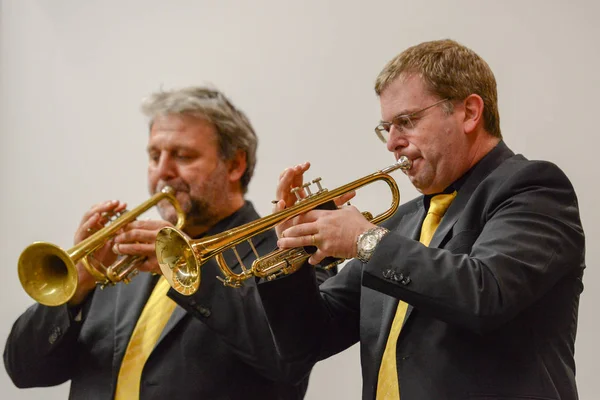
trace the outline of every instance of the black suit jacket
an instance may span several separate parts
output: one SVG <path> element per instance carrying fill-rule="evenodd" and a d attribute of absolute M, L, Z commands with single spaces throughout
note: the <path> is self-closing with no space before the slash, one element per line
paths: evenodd
<path fill-rule="evenodd" d="M 140 399 L 302 399 L 306 390 L 307 379 L 295 386 L 281 381 L 290 373 L 272 350 L 273 344 L 254 282 L 250 282 L 241 289 L 228 288 L 217 282 L 218 266 L 211 260 L 203 266 L 201 288 L 194 297 L 178 297 L 171 293 L 184 307 L 176 307 L 143 370 L 140 393 Z M 112 399 L 121 362 L 133 329 L 157 279 L 149 274 L 139 274 L 129 285 L 121 284 L 97 290 L 85 300 L 82 322 L 76 322 L 66 306 L 48 307 L 36 304 L 29 308 L 15 323 L 6 343 L 4 354 L 5 367 L 17 387 L 35 387 L 56 385 L 71 380 L 70 399 Z M 213 234 L 256 219 L 258 215 L 249 202 L 244 207 L 212 228 L 207 234 Z M 254 239 L 253 243 L 261 256 L 276 247 L 276 236 L 270 231 Z M 242 246 L 237 248 L 244 263 L 250 266 L 254 258 L 249 246 Z M 228 255 L 229 265 L 239 271 L 238 263 Z"/>
<path fill-rule="evenodd" d="M 421 224 L 425 216 L 424 198 L 420 197 L 403 205 L 385 225 L 392 231 L 380 241 L 371 260 L 365 265 L 357 261 L 350 263 L 334 278 L 322 285 L 320 293 L 312 282 L 311 269 L 303 268 L 292 277 L 260 285 L 259 290 L 282 356 L 307 369 L 312 363 L 335 354 L 360 340 L 364 399 L 375 399 L 379 367 L 399 298 L 410 304 L 397 345 L 397 366 L 402 400 L 509 399 L 577 400 L 574 353 L 578 305 L 584 267 L 584 236 L 580 221 L 576 196 L 570 182 L 559 168 L 548 162 L 530 161 L 512 152 L 501 143 L 469 171 L 428 247 L 418 242 Z M 286 313 L 278 298 L 292 290 L 297 294 L 284 308 L 296 310 L 296 315 L 286 320 Z"/>

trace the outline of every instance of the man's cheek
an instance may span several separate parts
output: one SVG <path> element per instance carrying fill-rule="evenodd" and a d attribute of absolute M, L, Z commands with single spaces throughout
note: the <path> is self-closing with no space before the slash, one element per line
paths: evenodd
<path fill-rule="evenodd" d="M 190 196 L 188 193 L 184 192 L 179 192 L 176 194 L 176 198 L 179 203 L 181 207 L 185 208 L 189 206 L 190 200 Z"/>

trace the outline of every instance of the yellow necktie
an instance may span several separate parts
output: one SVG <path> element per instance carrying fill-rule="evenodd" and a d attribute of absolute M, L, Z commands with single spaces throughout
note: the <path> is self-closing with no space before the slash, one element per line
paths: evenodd
<path fill-rule="evenodd" d="M 379 372 L 376 398 L 379 400 L 400 400 L 400 392 L 396 362 L 396 353 L 397 341 L 407 312 L 408 304 L 403 301 L 400 301 L 392 324 L 384 352 Z M 442 194 L 432 197 L 427 215 L 423 221 L 420 238 L 420 242 L 427 246 L 430 244 L 435 231 L 439 225 L 442 218 L 450 204 L 456 196 L 456 191 L 450 194 Z"/>
<path fill-rule="evenodd" d="M 122 400 L 139 399 L 141 373 L 145 363 L 154 347 L 172 313 L 177 304 L 170 299 L 166 295 L 170 286 L 164 277 L 161 276 L 147 302 L 138 320 L 131 337 L 122 362 L 118 377 L 115 395 L 115 400 Z"/>

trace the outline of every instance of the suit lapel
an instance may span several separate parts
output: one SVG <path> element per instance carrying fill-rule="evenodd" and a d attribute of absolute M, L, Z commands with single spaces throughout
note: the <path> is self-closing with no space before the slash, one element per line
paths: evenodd
<path fill-rule="evenodd" d="M 448 209 L 436 231 L 428 247 L 438 248 L 450 232 L 453 227 L 466 207 L 471 196 L 478 186 L 486 177 L 506 160 L 515 154 L 501 141 L 496 147 L 477 164 L 473 168 L 464 179 L 456 197 Z"/>
<path fill-rule="evenodd" d="M 443 240 L 451 230 L 452 226 L 455 224 L 471 195 L 471 192 L 467 193 L 461 190 L 458 193 L 456 197 L 449 207 L 442 219 L 439 225 L 435 231 L 431 241 L 428 247 L 435 248 L 439 247 Z"/>
<path fill-rule="evenodd" d="M 182 319 L 188 315 L 187 311 L 183 308 L 177 305 L 174 310 L 160 336 L 155 345 L 155 349 L 159 345 L 166 335 L 168 335 L 173 329 Z"/>

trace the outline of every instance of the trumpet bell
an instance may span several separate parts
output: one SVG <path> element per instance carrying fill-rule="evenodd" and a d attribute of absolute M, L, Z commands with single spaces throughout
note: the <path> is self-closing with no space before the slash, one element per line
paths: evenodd
<path fill-rule="evenodd" d="M 120 214 L 113 219 L 109 216 L 110 221 L 102 228 L 67 251 L 53 244 L 45 242 L 35 242 L 24 250 L 19 258 L 18 269 L 19 278 L 24 289 L 33 299 L 44 305 L 57 306 L 68 302 L 76 292 L 79 281 L 78 271 L 76 265 L 80 262 L 101 288 L 120 282 L 128 283 L 133 276 L 138 272 L 137 267 L 145 258 L 138 256 L 124 256 L 110 266 L 106 266 L 96 260 L 92 264 L 93 253 L 104 245 L 126 225 L 138 218 L 141 214 L 165 199 L 171 202 L 177 213 L 177 227 L 182 228 L 185 223 L 185 214 L 177 201 L 174 190 L 167 186 L 147 200 L 132 210 Z"/>
<path fill-rule="evenodd" d="M 190 295 L 196 292 L 200 286 L 201 278 L 200 266 L 195 256 L 191 241 L 178 230 L 172 227 L 167 227 L 160 230 L 156 238 L 156 249 L 161 249 L 156 253 L 158 263 L 163 275 L 173 289 L 184 295 Z M 170 245 L 165 246 L 166 242 Z"/>
<path fill-rule="evenodd" d="M 73 296 L 76 290 L 79 278 L 75 265 L 68 253 L 58 246 L 45 242 L 34 242 L 21 253 L 18 263 L 18 273 L 21 284 L 27 294 L 41 304 L 48 306 L 57 306 L 68 302 Z"/>

